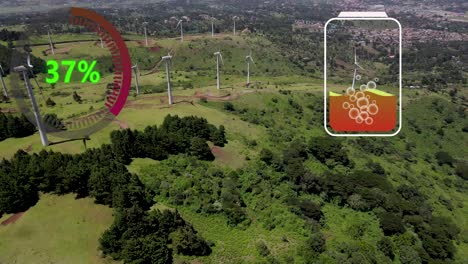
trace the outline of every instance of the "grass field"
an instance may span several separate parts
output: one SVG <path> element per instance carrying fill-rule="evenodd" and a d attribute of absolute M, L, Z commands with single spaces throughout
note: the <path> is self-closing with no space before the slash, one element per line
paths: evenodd
<path fill-rule="evenodd" d="M 42 195 L 38 204 L 31 208 L 15 223 L 5 226 L 0 226 L 0 263 L 52 263 L 91 264 L 116 263 L 100 258 L 98 250 L 98 239 L 104 230 L 108 228 L 112 222 L 112 210 L 105 206 L 94 204 L 92 200 L 88 198 L 76 200 L 73 195 L 58 196 L 54 195 Z"/>
<path fill-rule="evenodd" d="M 195 115 L 206 118 L 211 124 L 225 126 L 229 143 L 224 148 L 216 149 L 214 165 L 236 169 L 245 165 L 265 147 L 274 151 L 284 148 L 294 139 L 306 140 L 313 136 L 325 136 L 322 126 L 323 86 L 319 76 L 304 76 L 263 39 L 222 36 L 218 39 L 195 38 L 182 44 L 175 39 L 158 40 L 153 51 L 141 46 L 137 41 L 127 41 L 132 60 L 140 65 L 142 91 L 147 92 L 136 97 L 132 93 L 118 120 L 127 127 L 141 130 L 150 125 L 160 124 L 167 114 L 183 116 Z M 433 157 L 436 148 L 447 151 L 457 159 L 466 159 L 467 151 L 460 148 L 460 142 L 466 142 L 466 134 L 461 133 L 463 121 L 448 123 L 442 117 L 454 114 L 457 110 L 445 95 L 432 93 L 422 90 L 404 90 L 403 104 L 405 113 L 402 135 L 394 138 L 381 140 L 395 148 L 395 154 L 381 157 L 367 153 L 353 140 L 346 140 L 344 144 L 357 168 L 366 169 L 369 159 L 380 163 L 387 172 L 387 177 L 395 187 L 404 183 L 416 186 L 428 197 L 434 209 L 434 215 L 450 216 L 461 229 L 462 238 L 456 244 L 458 251 L 456 259 L 461 264 L 468 258 L 468 194 L 457 187 L 457 178 L 448 166 L 437 168 Z M 98 237 L 112 221 L 111 209 L 93 204 L 90 199 L 74 200 L 72 195 L 61 196 L 43 195 L 37 205 L 29 210 L 16 224 L 0 227 L 0 262 L 37 263 L 106 263 L 97 256 Z M 194 225 L 204 238 L 215 243 L 211 256 L 201 258 L 176 256 L 179 260 L 207 263 L 255 263 L 266 260 L 259 255 L 255 246 L 258 241 L 264 240 L 274 256 L 298 256 L 299 245 L 307 238 L 302 221 L 282 204 L 272 205 L 272 210 L 277 210 L 283 224 L 270 231 L 264 228 L 259 220 L 268 216 L 251 214 L 252 224 L 245 229 L 228 227 L 224 216 L 199 214 L 186 207 L 177 207 L 185 219 Z M 109 64 L 108 51 L 99 47 L 92 42 L 57 44 L 57 50 L 65 50 L 69 53 L 44 57 L 42 53 L 48 46 L 35 46 L 33 53 L 45 59 L 99 59 L 101 64 L 98 68 L 102 75 L 101 86 L 86 84 L 61 84 L 54 88 L 44 83 L 45 75 L 40 75 L 40 82 L 44 89 L 44 96 L 37 95 L 43 113 L 54 113 L 66 119 L 74 115 L 83 115 L 103 105 L 102 85 L 112 81 L 111 71 L 105 70 Z M 376 214 L 359 212 L 330 203 L 325 203 L 322 208 L 326 224 L 321 228 L 327 239 L 328 250 L 338 250 L 341 242 L 349 242 L 373 249 L 382 235 Z M 0 158 L 9 158 L 20 148 L 34 153 L 43 149 L 37 134 L 24 138 L 0 141 Z M 157 72 L 147 75 L 170 49 L 174 52 L 173 77 L 175 104 L 167 107 L 163 64 L 159 65 Z M 253 68 L 253 79 L 256 83 L 250 88 L 245 88 L 245 56 L 252 46 L 261 51 L 254 55 L 257 64 Z M 87 147 L 96 147 L 110 142 L 109 133 L 120 127 L 115 123 L 92 135 Z M 215 64 L 212 52 L 222 49 L 226 63 L 222 68 L 222 91 L 215 88 Z M 81 140 L 50 146 L 45 149 L 69 153 L 79 153 L 85 150 Z M 140 174 L 145 168 L 157 165 L 158 161 L 147 159 L 136 159 L 128 167 L 130 172 Z M 203 103 L 195 96 L 201 94 L 214 97 L 231 96 L 235 111 L 226 111 L 224 101 L 213 100 Z M 306 166 L 316 174 L 327 170 L 325 165 L 315 160 L 308 160 Z M 80 104 L 74 102 L 70 94 L 76 90 L 85 100 Z M 449 199 L 454 206 L 451 211 L 439 201 L 442 196 Z M 160 196 L 154 208 L 165 209 L 170 207 Z M 49 96 L 58 104 L 54 107 L 45 107 L 45 100 Z M 295 112 L 290 99 L 302 106 L 302 113 Z M 0 108 L 16 108 L 14 103 L 0 104 Z M 434 134 L 439 127 L 447 130 L 443 136 Z M 54 36 L 56 40 L 67 41 L 71 36 Z M 441 99 L 440 105 L 434 105 L 433 99 Z M 288 95 L 280 94 L 280 90 L 292 92 Z M 35 40 L 42 44 L 44 35 Z M 312 196 L 310 200 L 319 201 L 320 197 Z M 348 85 L 341 84 L 336 87 L 344 89 Z M 296 257 L 296 263 L 302 263 L 302 258 Z M 51 137 L 51 142 L 61 140 Z M 7 86 L 11 80 L 7 77 Z M 442 109 L 439 113 L 434 108 Z"/>

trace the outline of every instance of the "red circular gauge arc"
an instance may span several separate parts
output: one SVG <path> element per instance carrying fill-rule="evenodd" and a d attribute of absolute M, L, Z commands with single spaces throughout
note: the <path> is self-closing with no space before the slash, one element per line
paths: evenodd
<path fill-rule="evenodd" d="M 70 11 L 71 15 L 77 17 L 82 17 L 86 18 L 95 22 L 104 30 L 110 35 L 114 42 L 117 47 L 120 59 L 120 63 L 122 64 L 122 77 L 114 77 L 114 79 L 121 78 L 121 86 L 119 90 L 118 95 L 112 103 L 107 102 L 105 105 L 109 107 L 109 111 L 115 116 L 117 116 L 123 108 L 125 104 L 129 94 L 131 83 L 131 62 L 129 53 L 125 43 L 122 38 L 120 34 L 113 25 L 100 15 L 92 11 L 82 8 L 72 7 Z"/>

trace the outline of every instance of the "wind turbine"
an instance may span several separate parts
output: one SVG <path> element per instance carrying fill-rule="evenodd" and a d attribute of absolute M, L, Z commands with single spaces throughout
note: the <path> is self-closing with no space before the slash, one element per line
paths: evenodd
<path fill-rule="evenodd" d="M 238 16 L 234 16 L 233 19 L 234 23 L 233 32 L 235 36 L 236 34 L 236 21 L 239 17 Z"/>
<path fill-rule="evenodd" d="M 176 30 L 180 25 L 181 37 L 181 42 L 185 41 L 184 40 L 183 29 L 183 21 L 181 18 L 178 22 L 178 25 L 177 23 Z"/>
<path fill-rule="evenodd" d="M 34 114 L 39 132 L 41 140 L 43 146 L 47 146 L 49 144 L 47 136 L 45 127 L 42 120 L 40 113 L 32 88 L 29 77 L 29 73 L 33 65 L 30 64 L 30 51 L 26 50 L 28 54 L 27 65 L 28 66 L 23 66 L 23 65 L 15 67 L 13 70 L 22 74 L 28 94 L 30 98 Z"/>
<path fill-rule="evenodd" d="M 145 44 L 147 48 L 148 45 L 147 32 L 147 28 L 148 22 L 143 22 L 144 31 L 145 37 Z"/>
<path fill-rule="evenodd" d="M 214 38 L 214 17 L 211 17 L 211 37 Z"/>
<path fill-rule="evenodd" d="M 172 57 L 169 53 L 167 56 L 164 56 L 162 57 L 162 61 L 164 61 L 166 65 L 166 75 L 168 91 L 168 99 L 169 105 L 172 105 L 173 103 L 172 91 L 171 82 L 170 70 L 170 66 L 172 59 Z"/>
<path fill-rule="evenodd" d="M 256 64 L 255 63 L 252 57 L 252 53 L 250 50 L 250 54 L 246 56 L 247 68 L 247 85 L 251 84 L 250 83 L 250 63 Z"/>
<path fill-rule="evenodd" d="M 47 27 L 47 31 L 48 35 L 49 43 L 52 55 L 55 55 L 55 53 L 51 37 L 50 31 L 50 27 L 49 25 L 45 26 Z"/>
<path fill-rule="evenodd" d="M 354 90 L 355 84 L 355 82 L 357 74 L 357 69 L 359 68 L 363 70 L 364 70 L 364 68 L 360 66 L 360 65 L 357 61 L 357 52 L 355 47 L 354 52 L 354 66 L 355 64 L 353 79 L 352 87 Z"/>
<path fill-rule="evenodd" d="M 134 71 L 135 76 L 136 88 L 136 94 L 139 95 L 139 80 L 138 76 L 139 72 L 138 64 L 135 64 L 132 68 Z"/>
<path fill-rule="evenodd" d="M 217 68 L 217 88 L 219 91 L 220 87 L 220 61 L 224 66 L 224 64 L 221 52 L 219 51 L 217 52 L 215 52 L 214 55 L 216 56 Z"/>
<path fill-rule="evenodd" d="M 0 64 L 0 82 L 1 80 L 4 95 L 7 99 L 9 98 L 5 83 L 3 78 L 4 72 L 3 68 Z"/>

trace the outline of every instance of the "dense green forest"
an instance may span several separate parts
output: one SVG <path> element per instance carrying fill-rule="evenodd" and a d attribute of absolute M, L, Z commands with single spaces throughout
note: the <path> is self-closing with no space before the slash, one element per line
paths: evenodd
<path fill-rule="evenodd" d="M 200 160 L 212 160 L 213 156 L 206 142 L 209 139 L 217 145 L 223 145 L 226 141 L 223 128 L 218 129 L 207 123 L 206 119 L 194 117 L 179 118 L 178 116 L 167 116 L 160 127 L 152 126 L 142 132 L 127 130 L 111 133 L 112 143 L 97 149 L 91 149 L 82 154 L 74 155 L 43 151 L 37 154 L 29 155 L 23 151 L 18 151 L 11 160 L 3 160 L 0 164 L 0 214 L 21 212 L 34 205 L 39 200 L 39 192 L 61 194 L 76 193 L 77 198 L 89 196 L 94 197 L 96 203 L 111 206 L 114 210 L 115 219 L 113 224 L 102 236 L 100 241 L 102 251 L 116 259 L 121 259 L 128 263 L 172 263 L 172 250 L 179 254 L 190 255 L 205 255 L 211 252 L 210 245 L 197 234 L 196 230 L 175 211 L 148 211 L 153 204 L 153 192 L 142 184 L 138 177 L 129 173 L 125 165 L 129 163 L 131 158 L 147 155 L 158 160 L 166 159 L 169 154 L 185 153 Z M 144 152 L 145 148 L 153 151 Z M 169 249 L 168 244 L 173 245 Z"/>
<path fill-rule="evenodd" d="M 19 116 L 19 117 L 11 114 L 7 114 L 0 112 L 0 141 L 4 140 L 8 138 L 16 138 L 29 136 L 33 134 L 36 130 L 35 126 L 23 115 Z"/>

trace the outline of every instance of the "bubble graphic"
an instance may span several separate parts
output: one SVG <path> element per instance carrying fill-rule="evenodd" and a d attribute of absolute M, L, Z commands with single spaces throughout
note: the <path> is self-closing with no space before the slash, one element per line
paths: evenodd
<path fill-rule="evenodd" d="M 360 81 L 362 77 L 360 76 L 362 75 L 356 75 L 355 79 L 359 81 L 359 79 Z"/>
<path fill-rule="evenodd" d="M 356 99 L 364 98 L 365 96 L 364 92 L 359 91 L 358 93 L 357 91 L 355 95 Z"/>
<path fill-rule="evenodd" d="M 349 117 L 352 119 L 357 119 L 359 117 L 360 113 L 360 112 L 357 108 L 354 108 L 350 109 L 349 113 Z"/>
<path fill-rule="evenodd" d="M 355 102 L 356 101 L 356 97 L 357 96 L 354 95 L 350 96 L 350 100 L 351 102 Z"/>
<path fill-rule="evenodd" d="M 356 123 L 361 124 L 365 121 L 359 116 L 356 118 Z"/>
<path fill-rule="evenodd" d="M 369 100 L 365 97 L 362 97 L 358 99 L 356 103 L 358 108 L 362 109 L 364 107 L 366 107 L 366 109 L 369 104 Z"/>
<path fill-rule="evenodd" d="M 367 85 L 364 84 L 360 86 L 360 91 L 364 92 L 368 89 Z"/>
<path fill-rule="evenodd" d="M 365 124 L 370 125 L 372 125 L 374 120 L 373 119 L 372 117 L 367 117 L 365 120 L 364 118 Z"/>
<path fill-rule="evenodd" d="M 365 111 L 363 111 L 360 113 L 360 117 L 364 120 L 365 120 L 369 117 L 369 113 Z"/>
<path fill-rule="evenodd" d="M 368 89 L 376 89 L 377 86 L 375 82 L 373 81 L 369 81 L 367 84 Z"/>
<path fill-rule="evenodd" d="M 344 102 L 343 105 L 344 110 L 345 109 L 349 109 L 350 107 L 350 106 L 349 102 Z"/>
<path fill-rule="evenodd" d="M 375 78 L 374 80 L 376 83 L 379 82 L 379 78 Z"/>
<path fill-rule="evenodd" d="M 379 110 L 378 106 L 374 103 L 373 103 L 369 105 L 368 104 L 367 110 L 370 115 L 375 115 L 377 114 Z"/>
<path fill-rule="evenodd" d="M 349 96 L 353 96 L 355 93 L 355 89 L 352 87 L 348 87 L 346 91 L 346 94 Z"/>

